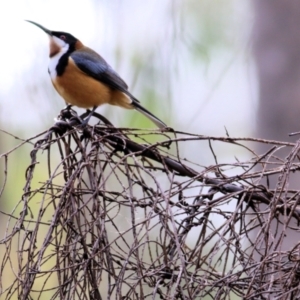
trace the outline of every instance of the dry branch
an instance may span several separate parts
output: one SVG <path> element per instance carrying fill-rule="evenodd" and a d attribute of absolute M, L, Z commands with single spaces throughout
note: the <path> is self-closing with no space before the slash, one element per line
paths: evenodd
<path fill-rule="evenodd" d="M 253 139 L 222 137 L 207 137 L 168 130 L 163 132 L 115 128 L 102 115 L 94 114 L 103 124 L 81 128 L 81 118 L 72 110 L 68 109 L 61 112 L 58 122 L 46 132 L 22 143 L 35 142 L 31 154 L 31 162 L 27 169 L 23 195 L 12 213 L 0 212 L 4 216 L 9 216 L 4 235 L 0 242 L 1 252 L 1 279 L 8 270 L 13 270 L 13 279 L 6 287 L 2 282 L 0 293 L 4 299 L 128 299 L 209 299 L 235 299 L 234 295 L 244 299 L 265 299 L 275 296 L 279 299 L 290 299 L 299 295 L 299 243 L 292 249 L 284 249 L 285 234 L 297 233 L 300 215 L 299 204 L 299 190 L 288 189 L 289 176 L 299 171 L 299 144 Z M 179 147 L 194 142 L 198 143 L 199 161 L 203 152 L 200 146 L 206 143 L 216 161 L 215 165 L 203 167 L 181 159 Z M 220 164 L 213 145 L 214 141 L 235 146 L 248 152 L 249 160 Z M 252 149 L 254 143 L 270 144 L 270 150 L 263 155 L 257 155 Z M 272 190 L 262 182 L 270 176 L 278 176 L 278 186 Z M 276 156 L 282 147 L 291 147 L 290 155 L 283 161 Z M 4 176 L 6 181 L 7 162 L 12 152 L 6 152 L 1 157 L 4 161 Z M 8 184 L 5 180 L 0 194 L 3 198 Z M 161 141 L 151 144 L 146 141 L 151 136 Z M 39 176 L 47 172 L 47 180 L 39 180 Z M 271 231 L 271 223 L 279 227 L 275 232 Z"/>

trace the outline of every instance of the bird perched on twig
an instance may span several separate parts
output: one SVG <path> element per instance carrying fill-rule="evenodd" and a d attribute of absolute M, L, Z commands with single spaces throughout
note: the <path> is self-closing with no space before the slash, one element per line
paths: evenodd
<path fill-rule="evenodd" d="M 85 46 L 76 38 L 69 33 L 49 30 L 37 23 L 27 20 L 41 29 L 50 36 L 50 61 L 48 70 L 53 84 L 58 93 L 63 97 L 66 103 L 87 109 L 92 108 L 92 112 L 87 121 L 97 107 L 105 103 L 122 107 L 128 109 L 135 109 L 146 116 L 160 128 L 164 128 L 168 126 L 143 107 L 140 103 L 128 90 L 128 86 L 122 79 L 102 57 L 93 50 Z"/>

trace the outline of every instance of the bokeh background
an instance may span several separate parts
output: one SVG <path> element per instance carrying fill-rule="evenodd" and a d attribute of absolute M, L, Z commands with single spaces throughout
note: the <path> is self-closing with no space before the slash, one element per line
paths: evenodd
<path fill-rule="evenodd" d="M 50 29 L 69 32 L 102 55 L 127 83 L 131 92 L 151 111 L 171 127 L 177 130 L 206 135 L 252 136 L 287 140 L 290 130 L 297 131 L 297 124 L 283 130 L 283 124 L 297 118 L 298 106 L 288 109 L 295 114 L 285 116 L 284 109 L 288 106 L 287 99 L 292 99 L 295 104 L 300 95 L 291 85 L 284 85 L 289 93 L 285 93 L 280 84 L 292 76 L 294 86 L 298 86 L 298 77 L 289 71 L 298 68 L 300 48 L 286 40 L 298 41 L 300 6 L 296 0 L 292 0 L 287 5 L 285 1 L 237 0 L 153 0 L 149 1 L 129 0 L 50 0 L 2 0 L 0 4 L 0 149 L 0 153 L 4 153 L 26 139 L 48 129 L 54 123 L 54 119 L 65 105 L 52 86 L 47 70 L 48 64 L 48 39 L 44 32 L 23 20 L 32 20 Z M 26 145 L 8 157 L 8 180 L 0 205 L 0 209 L 10 212 L 20 197 L 24 183 L 24 172 L 30 161 L 30 145 Z M 97 111 L 103 114 L 116 126 L 143 128 L 153 128 L 152 123 L 138 113 L 114 107 L 102 106 Z M 196 146 L 192 146 L 180 148 L 182 156 L 198 164 L 207 165 L 214 163 L 213 156 Z M 245 158 L 243 154 L 219 147 L 218 158 L 225 161 Z M 282 105 L 274 115 L 270 108 L 260 109 L 264 96 L 270 104 L 278 97 Z M 285 73 L 275 81 L 269 81 L 266 89 L 262 89 L 262 79 L 271 74 L 279 74 L 283 69 Z M 2 158 L 0 180 L 3 185 L 5 162 Z M 273 122 L 263 125 L 262 121 L 273 115 Z M 269 133 L 282 130 L 284 136 L 278 137 Z M 286 50 L 293 49 L 297 59 Z M 40 173 L 41 180 L 46 179 L 47 174 Z M 273 96 L 266 96 L 266 91 L 273 91 Z M 0 221 L 3 229 L 6 225 L 4 218 Z"/>
<path fill-rule="evenodd" d="M 3 44 L 0 57 L 1 128 L 23 132 L 23 137 L 49 127 L 53 123 L 53 119 L 65 105 L 52 86 L 47 72 L 48 60 L 48 39 L 45 33 L 24 20 L 32 20 L 50 29 L 69 32 L 102 55 L 128 84 L 132 93 L 147 107 L 172 127 L 185 131 L 219 135 L 224 134 L 224 125 L 232 135 L 250 135 L 252 129 L 249 125 L 255 115 L 256 87 L 249 38 L 253 22 L 251 7 L 249 1 L 228 0 L 224 1 L 198 0 L 177 1 L 171 0 L 157 0 L 145 2 L 134 0 L 116 1 L 14 1 L 0 2 L 0 19 L 1 37 Z M 135 112 L 103 106 L 97 110 L 110 118 L 116 126 L 152 127 L 151 123 Z"/>

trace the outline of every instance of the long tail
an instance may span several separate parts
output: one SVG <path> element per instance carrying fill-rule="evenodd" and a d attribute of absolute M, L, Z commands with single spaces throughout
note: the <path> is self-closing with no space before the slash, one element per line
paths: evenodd
<path fill-rule="evenodd" d="M 131 103 L 134 108 L 148 118 L 155 124 L 160 128 L 164 128 L 168 127 L 167 125 L 155 116 L 150 112 L 140 105 L 138 101 L 133 100 L 132 103 Z"/>

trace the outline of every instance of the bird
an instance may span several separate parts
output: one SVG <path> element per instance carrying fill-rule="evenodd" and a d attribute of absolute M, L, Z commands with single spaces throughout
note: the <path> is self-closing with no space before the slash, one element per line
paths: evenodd
<path fill-rule="evenodd" d="M 141 105 L 141 103 L 128 90 L 128 86 L 115 70 L 108 64 L 103 57 L 90 48 L 85 46 L 81 41 L 69 33 L 58 31 L 52 31 L 35 22 L 28 20 L 24 20 L 43 30 L 50 37 L 50 50 L 49 54 L 50 60 L 48 70 L 53 86 L 67 104 L 87 109 L 92 109 L 91 116 L 97 107 L 103 104 L 108 104 L 122 107 L 128 109 L 135 109 L 147 117 L 158 127 L 162 129 L 168 126 Z"/>

